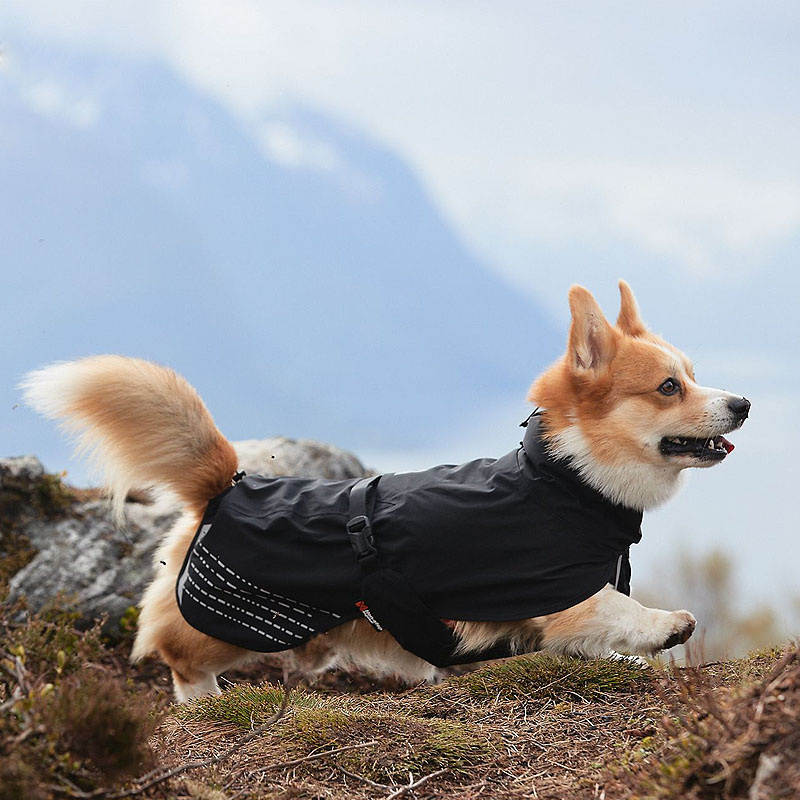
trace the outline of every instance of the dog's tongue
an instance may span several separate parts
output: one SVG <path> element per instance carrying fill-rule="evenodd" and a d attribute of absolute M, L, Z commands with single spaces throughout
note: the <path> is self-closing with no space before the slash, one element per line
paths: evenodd
<path fill-rule="evenodd" d="M 720 442 L 725 449 L 729 455 L 734 449 L 734 445 L 723 436 L 718 436 Z"/>

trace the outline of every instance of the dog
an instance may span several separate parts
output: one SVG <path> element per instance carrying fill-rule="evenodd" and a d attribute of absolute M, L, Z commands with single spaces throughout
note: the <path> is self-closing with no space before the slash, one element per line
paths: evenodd
<path fill-rule="evenodd" d="M 164 487 L 178 496 L 184 511 L 155 555 L 156 575 L 143 596 L 132 660 L 156 653 L 170 667 L 178 702 L 220 692 L 215 676 L 262 654 L 202 632 L 186 622 L 176 599 L 176 582 L 210 500 L 229 490 L 238 466 L 235 451 L 217 428 L 198 393 L 173 370 L 141 360 L 108 354 L 49 366 L 28 374 L 21 384 L 29 405 L 78 434 L 82 450 L 91 452 L 105 472 L 106 484 L 116 516 L 121 520 L 126 496 L 133 488 Z M 615 508 L 635 514 L 661 505 L 679 489 L 686 468 L 706 468 L 722 462 L 734 448 L 724 435 L 743 425 L 751 406 L 744 397 L 697 384 L 690 358 L 645 327 L 629 284 L 619 281 L 621 305 L 616 324 L 609 323 L 589 290 L 576 285 L 569 290 L 571 320 L 566 353 L 534 381 L 526 398 L 538 407 L 538 435 L 547 458 L 571 472 L 584 488 Z M 538 650 L 590 658 L 621 652 L 645 657 L 689 640 L 697 621 L 688 610 L 669 611 L 644 607 L 615 586 L 609 581 L 570 606 L 517 619 L 478 618 L 445 620 L 462 652 L 489 653 L 502 642 L 510 654 Z M 436 679 L 436 667 L 401 646 L 387 630 L 376 630 L 364 616 L 348 619 L 282 653 L 287 668 L 312 677 L 334 666 L 356 666 L 376 676 L 394 675 L 409 683 Z"/>

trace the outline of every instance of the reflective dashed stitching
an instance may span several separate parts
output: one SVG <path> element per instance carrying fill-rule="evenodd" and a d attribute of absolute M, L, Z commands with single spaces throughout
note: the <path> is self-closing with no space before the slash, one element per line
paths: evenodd
<path fill-rule="evenodd" d="M 202 572 L 192 560 L 189 566 L 206 585 L 217 591 L 220 591 L 252 605 L 262 610 L 280 617 L 286 620 L 290 623 L 298 626 L 312 633 L 317 633 L 314 629 L 268 606 L 256 602 L 235 592 L 223 588 L 214 584 L 212 580 Z M 275 623 L 269 620 L 263 620 L 282 630 L 285 630 Z M 294 631 L 284 631 L 294 636 L 298 635 Z M 188 579 L 198 585 L 193 579 L 191 575 L 187 575 Z"/>
<path fill-rule="evenodd" d="M 244 621 L 231 616 L 224 612 L 207 604 L 193 593 L 187 586 L 184 592 L 200 605 L 212 612 L 237 624 L 250 629 L 280 644 L 289 646 L 289 643 L 283 641 L 275 638 L 268 633 Z"/>
<path fill-rule="evenodd" d="M 233 609 L 238 612 L 243 613 L 277 629 L 298 639 L 305 638 L 300 634 L 287 630 L 281 626 L 254 613 L 246 609 L 237 606 L 224 600 L 207 591 L 196 581 L 188 574 L 186 579 L 191 583 L 201 592 L 211 600 L 225 605 Z"/>
<path fill-rule="evenodd" d="M 232 570 L 220 559 L 201 543 L 197 543 L 197 549 L 202 549 L 224 569 L 235 577 L 259 592 L 282 600 L 286 600 L 290 602 L 318 612 L 328 614 L 338 619 L 341 616 L 325 609 L 322 609 L 309 604 L 271 592 L 251 582 L 242 576 Z M 293 610 L 302 613 L 306 613 L 294 607 Z M 307 616 L 312 616 L 308 613 Z"/>
<path fill-rule="evenodd" d="M 247 591 L 229 581 L 222 575 L 215 570 L 198 552 L 193 553 L 201 563 L 211 572 L 227 585 L 242 592 L 246 592 Z M 286 603 L 279 600 L 274 600 L 277 604 L 306 616 L 312 619 L 312 614 L 292 607 Z M 234 573 L 228 569 L 229 572 L 236 577 L 240 577 Z M 206 550 L 212 558 L 215 556 Z M 242 577 L 241 580 L 245 580 Z"/>

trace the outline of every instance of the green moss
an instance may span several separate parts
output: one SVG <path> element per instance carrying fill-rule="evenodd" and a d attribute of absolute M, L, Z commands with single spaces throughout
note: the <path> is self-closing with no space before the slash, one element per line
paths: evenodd
<path fill-rule="evenodd" d="M 381 782 L 405 779 L 409 772 L 420 774 L 444 768 L 455 774 L 468 772 L 470 768 L 489 759 L 494 749 L 492 742 L 478 727 L 458 722 L 439 719 L 423 719 L 400 713 L 384 713 L 367 710 L 344 710 L 340 708 L 307 708 L 296 711 L 290 723 L 278 729 L 278 736 L 285 741 L 301 745 L 304 752 L 377 739 L 375 747 L 350 751 L 342 758 L 352 770 Z"/>
<path fill-rule="evenodd" d="M 470 697 L 477 700 L 497 698 L 510 699 L 550 699 L 569 702 L 589 700 L 615 693 L 635 691 L 652 680 L 652 671 L 626 661 L 605 659 L 585 660 L 559 657 L 542 653 L 537 655 L 514 658 L 447 681 L 454 688 L 463 688 Z"/>
<path fill-rule="evenodd" d="M 487 761 L 495 748 L 494 742 L 480 727 L 449 720 L 420 718 L 408 713 L 386 711 L 383 697 L 367 700 L 362 697 L 323 695 L 300 689 L 292 692 L 287 716 L 273 730 L 273 735 L 282 742 L 282 749 L 298 756 L 317 750 L 376 740 L 376 745 L 343 753 L 339 762 L 355 771 L 380 782 L 406 779 L 409 771 L 417 773 L 445 768 L 454 773 L 466 772 L 474 765 Z M 283 689 L 267 684 L 260 687 L 237 685 L 219 696 L 202 698 L 176 709 L 175 714 L 184 719 L 232 722 L 247 729 L 266 720 L 279 708 L 283 698 Z"/>

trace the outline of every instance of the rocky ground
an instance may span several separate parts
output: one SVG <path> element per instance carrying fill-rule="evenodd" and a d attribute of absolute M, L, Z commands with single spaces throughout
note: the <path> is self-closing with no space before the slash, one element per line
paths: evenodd
<path fill-rule="evenodd" d="M 267 664 L 225 676 L 225 694 L 181 707 L 172 706 L 167 671 L 153 660 L 133 668 L 127 662 L 137 598 L 155 542 L 176 511 L 165 498 L 155 505 L 133 497 L 128 505 L 132 524 L 125 534 L 113 527 L 97 492 L 75 491 L 27 458 L 0 460 L 0 629 L 0 800 L 140 797 L 220 800 L 238 798 L 554 798 L 800 798 L 800 655 L 794 645 L 753 654 L 748 658 L 690 669 L 662 667 L 645 670 L 625 662 L 564 660 L 538 654 L 466 669 L 437 686 L 402 688 L 343 673 L 329 674 L 315 684 L 281 688 L 279 667 Z M 251 470 L 346 477 L 366 472 L 352 456 L 315 443 L 270 440 L 241 447 Z M 100 625 L 89 622 L 97 613 L 105 616 Z"/>

